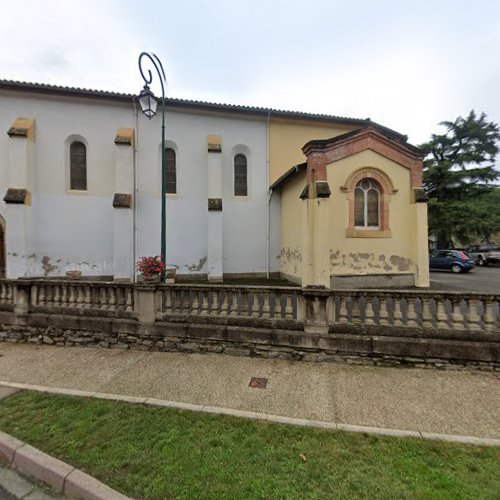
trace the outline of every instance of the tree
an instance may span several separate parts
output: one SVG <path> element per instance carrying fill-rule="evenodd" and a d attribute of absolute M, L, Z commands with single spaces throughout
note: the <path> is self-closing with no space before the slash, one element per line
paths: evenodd
<path fill-rule="evenodd" d="M 500 178 L 500 173 L 495 167 L 495 160 L 499 151 L 500 129 L 496 123 L 488 121 L 484 112 L 479 117 L 472 110 L 466 118 L 460 116 L 453 122 L 446 121 L 439 124 L 447 128 L 445 134 L 432 134 L 430 141 L 420 146 L 427 154 L 424 164 L 424 188 L 429 197 L 429 233 L 437 236 L 438 248 L 450 248 L 456 241 L 467 245 L 474 239 L 488 240 L 494 232 L 500 231 L 500 197 L 497 182 Z"/>

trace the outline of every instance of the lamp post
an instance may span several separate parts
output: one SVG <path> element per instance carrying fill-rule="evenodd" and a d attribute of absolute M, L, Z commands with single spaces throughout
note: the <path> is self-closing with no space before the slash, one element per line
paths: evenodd
<path fill-rule="evenodd" d="M 149 119 L 153 118 L 157 112 L 158 101 L 149 87 L 153 79 L 151 70 L 147 69 L 147 77 L 142 69 L 142 63 L 144 57 L 152 63 L 157 72 L 160 81 L 162 94 L 161 101 L 162 124 L 161 129 L 161 234 L 161 251 L 160 253 L 163 264 L 166 265 L 166 179 L 165 156 L 165 94 L 164 83 L 166 79 L 164 70 L 161 62 L 157 56 L 153 53 L 142 52 L 139 57 L 138 63 L 140 72 L 145 84 L 138 98 L 143 114 Z M 161 276 L 161 282 L 165 284 L 165 271 Z"/>

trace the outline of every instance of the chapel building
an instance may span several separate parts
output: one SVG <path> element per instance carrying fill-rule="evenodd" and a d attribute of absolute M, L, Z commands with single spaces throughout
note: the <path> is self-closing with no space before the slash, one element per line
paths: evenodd
<path fill-rule="evenodd" d="M 178 279 L 206 279 L 216 282 L 234 276 L 281 276 L 301 285 L 331 288 L 429 286 L 426 197 L 422 189 L 422 151 L 408 143 L 405 136 L 369 120 L 173 99 L 166 99 L 167 263 L 175 267 Z M 30 83 L 0 80 L 0 266 L 5 277 L 62 277 L 76 273 L 96 279 L 135 280 L 135 262 L 142 256 L 158 255 L 160 246 L 161 166 L 161 119 L 143 117 L 135 95 Z"/>

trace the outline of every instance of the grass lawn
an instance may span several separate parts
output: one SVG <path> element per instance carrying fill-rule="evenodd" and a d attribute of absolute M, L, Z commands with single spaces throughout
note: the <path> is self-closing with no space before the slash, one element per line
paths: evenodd
<path fill-rule="evenodd" d="M 0 402 L 0 430 L 7 432 L 89 473 L 118 490 L 135 498 L 368 498 L 392 498 L 487 499 L 500 498 L 500 449 L 460 445 L 406 438 L 382 437 L 281 425 L 229 417 L 114 402 L 29 392 L 22 392 Z"/>

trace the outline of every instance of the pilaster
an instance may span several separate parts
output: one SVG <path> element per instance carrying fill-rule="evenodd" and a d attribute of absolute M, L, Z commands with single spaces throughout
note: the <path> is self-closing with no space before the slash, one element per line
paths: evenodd
<path fill-rule="evenodd" d="M 5 234 L 6 246 L 6 278 L 14 278 L 28 276 L 27 257 L 32 253 L 33 243 L 33 229 L 31 201 L 31 195 L 33 187 L 34 169 L 34 157 L 35 123 L 32 118 L 17 118 L 7 132 L 9 136 L 8 173 L 7 177 L 8 188 L 4 196 L 6 228 Z"/>
<path fill-rule="evenodd" d="M 310 154 L 307 161 L 307 184 L 300 197 L 305 205 L 303 215 L 303 225 L 304 229 L 302 246 L 303 250 L 302 287 L 313 287 L 330 288 L 330 202 L 329 204 L 331 194 L 326 175 L 326 156 L 319 154 Z"/>
<path fill-rule="evenodd" d="M 209 281 L 220 282 L 223 278 L 222 260 L 223 256 L 223 214 L 222 191 L 222 150 L 221 137 L 218 135 L 209 135 L 207 143 L 208 156 L 207 157 L 207 183 L 208 205 L 207 250 L 207 269 Z"/>
<path fill-rule="evenodd" d="M 134 130 L 130 128 L 119 128 L 115 138 L 115 193 L 113 199 L 113 273 L 115 279 L 132 279 L 134 266 L 133 257 L 133 194 L 134 140 Z"/>
<path fill-rule="evenodd" d="M 427 206 L 427 197 L 422 188 L 417 188 L 413 190 L 413 203 L 411 207 L 414 213 L 415 226 L 415 230 L 413 234 L 414 239 L 415 259 L 416 270 L 415 275 L 415 287 L 430 287 L 428 244 L 428 229 Z"/>

